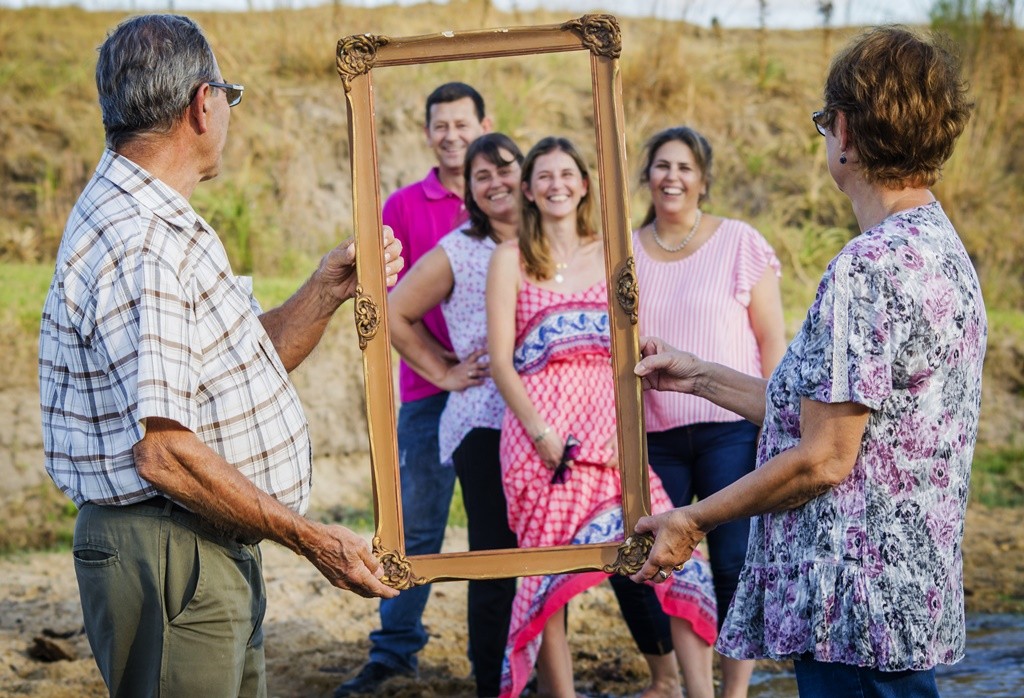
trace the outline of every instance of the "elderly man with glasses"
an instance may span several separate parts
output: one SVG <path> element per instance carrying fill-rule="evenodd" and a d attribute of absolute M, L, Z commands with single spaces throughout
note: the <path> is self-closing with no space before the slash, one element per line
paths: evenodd
<path fill-rule="evenodd" d="M 262 625 L 266 602 L 258 541 L 269 538 L 308 558 L 333 585 L 366 596 L 394 597 L 366 541 L 346 529 L 305 519 L 311 480 L 311 445 L 301 403 L 288 375 L 317 344 L 335 310 L 355 291 L 354 245 L 347 240 L 329 252 L 309 279 L 282 307 L 263 313 L 252 295 L 251 279 L 233 275 L 220 239 L 187 201 L 198 183 L 218 175 L 232 108 L 241 101 L 243 86 L 224 82 L 217 61 L 200 28 L 186 16 L 152 15 L 131 18 L 115 28 L 100 48 L 96 78 L 108 146 L 67 222 L 43 314 L 39 366 L 46 467 L 53 480 L 79 507 L 73 549 L 87 635 L 111 696 L 266 696 Z M 402 267 L 401 248 L 386 229 L 389 282 Z"/>

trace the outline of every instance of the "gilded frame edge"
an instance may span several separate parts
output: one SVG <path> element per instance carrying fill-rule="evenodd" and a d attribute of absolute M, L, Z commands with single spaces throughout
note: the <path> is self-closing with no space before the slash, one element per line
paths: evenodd
<path fill-rule="evenodd" d="M 640 383 L 632 371 L 640 356 L 636 325 L 638 297 L 633 256 L 620 69 L 621 33 L 613 15 L 588 15 L 560 24 L 432 34 L 405 38 L 367 34 L 347 36 L 338 42 L 336 61 L 347 104 L 357 273 L 360 281 L 355 310 L 364 374 L 375 521 L 373 552 L 385 569 L 384 582 L 398 590 L 436 581 L 497 578 L 598 570 L 626 575 L 639 569 L 650 549 L 650 538 L 628 534 L 624 541 L 603 544 L 405 556 L 404 545 L 391 348 L 386 318 L 386 294 L 382 240 L 381 201 L 371 72 L 378 67 L 586 50 L 590 56 L 600 202 L 608 288 L 624 525 L 627 532 L 651 509 L 649 484 Z"/>

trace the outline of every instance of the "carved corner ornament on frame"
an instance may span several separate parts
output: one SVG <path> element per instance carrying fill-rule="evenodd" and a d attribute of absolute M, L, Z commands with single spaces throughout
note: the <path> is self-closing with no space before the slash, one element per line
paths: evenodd
<path fill-rule="evenodd" d="M 351 36 L 339 40 L 336 53 L 336 66 L 343 83 L 346 92 L 350 91 L 352 79 L 358 76 L 367 74 L 374 66 L 378 48 L 389 44 L 389 39 L 385 36 L 364 34 Z"/>
<path fill-rule="evenodd" d="M 600 207 L 604 244 L 616 410 L 624 528 L 630 532 L 639 518 L 650 513 L 641 395 L 633 367 L 640 358 L 636 324 L 638 298 L 632 247 L 620 74 L 621 36 L 617 20 L 612 15 L 590 14 L 562 24 L 442 33 L 404 38 L 364 34 L 342 38 L 337 45 L 337 69 L 344 88 L 348 116 L 358 288 L 355 303 L 356 325 L 362 350 L 376 526 L 372 550 L 385 569 L 384 583 L 399 589 L 437 581 L 493 578 L 589 571 L 629 574 L 639 569 L 650 549 L 650 537 L 639 536 L 598 544 L 405 556 L 396 437 L 396 416 L 383 255 L 380 180 L 374 114 L 373 75 L 384 67 L 577 51 L 589 51 Z"/>
<path fill-rule="evenodd" d="M 605 14 L 587 14 L 579 18 L 562 24 L 560 28 L 575 32 L 580 38 L 582 42 L 593 54 L 617 60 L 621 55 L 621 33 L 617 20 L 614 16 Z"/>

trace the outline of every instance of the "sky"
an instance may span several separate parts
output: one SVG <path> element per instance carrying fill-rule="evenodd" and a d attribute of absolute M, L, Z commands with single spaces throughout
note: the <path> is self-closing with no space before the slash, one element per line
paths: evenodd
<path fill-rule="evenodd" d="M 681 19 L 707 27 L 716 16 L 723 27 L 756 27 L 759 23 L 759 0 L 492 0 L 495 7 L 504 10 L 531 10 L 540 7 L 551 10 L 564 10 L 576 15 L 599 10 L 621 15 L 654 16 L 669 19 Z M 0 0 L 0 5 L 14 8 L 74 4 L 90 10 L 122 9 L 136 11 L 166 10 L 172 8 L 176 11 L 270 9 L 278 7 L 296 7 L 327 3 L 331 0 L 77 0 L 71 3 L 60 0 Z M 832 25 L 865 25 L 895 22 L 914 24 L 926 23 L 933 0 L 833 0 Z M 767 0 L 766 25 L 771 28 L 804 28 L 821 26 L 822 18 L 814 0 Z M 396 0 L 339 0 L 343 5 L 370 6 L 392 2 Z M 421 0 L 397 0 L 400 5 L 413 5 Z"/>

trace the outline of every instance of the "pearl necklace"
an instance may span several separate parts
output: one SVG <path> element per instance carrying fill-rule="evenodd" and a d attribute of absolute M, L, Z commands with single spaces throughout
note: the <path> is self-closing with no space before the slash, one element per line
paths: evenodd
<path fill-rule="evenodd" d="M 687 245 L 696 234 L 702 218 L 702 212 L 698 207 L 693 225 L 687 236 L 674 248 L 666 245 L 661 239 L 658 234 L 656 222 L 656 217 L 652 222 L 652 228 L 653 238 L 657 245 L 666 252 L 673 253 L 680 251 Z"/>

